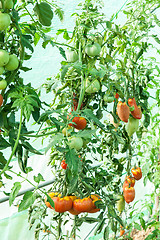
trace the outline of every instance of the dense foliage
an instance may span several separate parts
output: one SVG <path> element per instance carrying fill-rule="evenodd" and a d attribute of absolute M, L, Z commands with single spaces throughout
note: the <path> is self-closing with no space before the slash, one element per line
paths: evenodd
<path fill-rule="evenodd" d="M 149 181 L 153 182 L 155 189 L 153 194 L 159 194 L 159 164 L 157 160 L 159 151 L 159 119 L 158 108 L 160 104 L 159 96 L 160 92 L 158 75 L 160 71 L 157 61 L 159 51 L 156 47 L 156 43 L 160 43 L 158 36 L 152 33 L 152 29 L 160 26 L 160 22 L 155 13 L 159 5 L 158 1 L 133 1 L 128 4 L 124 12 L 126 16 L 126 23 L 122 26 L 113 22 L 117 15 L 107 20 L 103 13 L 103 6 L 101 2 L 88 0 L 79 4 L 80 11 L 72 14 L 76 20 L 72 35 L 65 29 L 58 30 L 57 35 L 63 34 L 64 42 L 60 43 L 52 37 L 47 37 L 46 33 L 50 32 L 53 14 L 57 14 L 62 21 L 64 12 L 55 3 L 41 2 L 12 2 L 12 6 L 6 7 L 6 1 L 1 0 L 0 23 L 4 13 L 8 18 L 0 30 L 0 63 L 1 79 L 0 84 L 2 101 L 0 109 L 0 125 L 1 129 L 0 156 L 0 176 L 2 185 L 11 178 L 9 172 L 15 173 L 37 188 L 35 192 L 26 192 L 19 205 L 19 211 L 29 208 L 29 219 L 31 228 L 36 223 L 35 239 L 39 239 L 42 229 L 45 236 L 52 234 L 58 239 L 65 239 L 66 234 L 62 230 L 62 226 L 74 218 L 73 230 L 67 235 L 75 239 L 80 226 L 85 223 L 96 223 L 95 235 L 103 232 L 103 239 L 114 239 L 122 235 L 124 239 L 132 239 L 130 234 L 133 228 L 145 229 L 152 224 L 155 228 L 149 239 L 159 236 L 158 224 L 153 217 L 151 205 L 144 203 L 141 208 L 148 206 L 150 213 L 149 223 L 145 223 L 143 210 L 137 214 L 136 210 L 130 211 L 130 205 L 125 208 L 125 200 L 127 205 L 134 200 L 135 194 L 134 184 L 143 176 L 144 186 Z M 25 72 L 31 70 L 25 66 L 25 60 L 30 60 L 34 49 L 41 38 L 43 49 L 49 44 L 58 48 L 63 59 L 59 73 L 44 84 L 47 93 L 52 91 L 54 95 L 53 101 L 49 104 L 42 102 L 38 93 L 30 84 L 25 85 L 21 76 L 21 71 Z M 30 153 L 43 154 L 32 147 L 30 140 L 32 137 L 45 139 L 49 137 L 50 142 L 46 149 L 51 151 L 49 165 L 54 173 L 55 179 L 49 194 L 43 189 L 38 189 L 37 184 L 44 180 L 40 173 L 34 177 L 35 184 L 31 182 L 20 173 L 29 174 L 33 169 L 27 166 L 27 161 Z M 21 188 L 21 182 L 14 182 L 9 201 L 11 206 Z M 12 172 L 11 160 L 14 155 L 17 157 L 21 173 Z M 32 117 L 39 128 L 39 133 L 31 132 L 27 123 Z M 53 216 L 49 227 L 45 221 L 48 211 L 47 207 L 52 209 Z M 3 152 L 5 148 L 11 148 L 11 153 L 9 160 L 5 159 Z M 141 224 L 135 224 L 133 220 L 138 217 Z M 155 57 L 149 55 L 151 51 L 155 51 Z M 27 16 L 31 21 L 22 19 Z M 126 228 L 128 233 L 123 235 Z M 20 120 L 16 121 L 18 115 Z"/>

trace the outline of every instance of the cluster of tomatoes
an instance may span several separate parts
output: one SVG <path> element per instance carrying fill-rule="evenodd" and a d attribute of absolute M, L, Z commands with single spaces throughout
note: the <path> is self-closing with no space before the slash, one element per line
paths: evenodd
<path fill-rule="evenodd" d="M 15 54 L 7 53 L 9 52 L 3 49 L 0 49 L 0 75 L 1 75 L 6 71 L 13 71 L 17 69 L 19 65 L 19 61 L 16 55 Z M 11 0 L 5 0 L 4 2 L 4 6 L 0 6 L 0 8 L 4 7 L 4 9 L 0 11 L 0 31 L 6 31 L 6 29 L 10 26 L 11 22 L 11 18 L 9 14 L 5 12 L 13 8 L 13 1 Z M 7 81 L 4 79 L 0 78 L 0 90 L 4 90 L 7 86 Z M 2 106 L 3 102 L 3 97 L 0 93 L 0 106 Z"/>
<path fill-rule="evenodd" d="M 135 165 L 135 167 L 131 169 L 131 171 L 133 175 L 134 176 L 127 176 L 123 184 L 123 190 L 124 198 L 125 200 L 128 204 L 134 200 L 135 196 L 135 191 L 134 187 L 135 183 L 135 180 L 140 180 L 142 177 L 142 172 L 140 167 L 136 167 Z"/>
<path fill-rule="evenodd" d="M 63 213 L 67 211 L 73 215 L 77 215 L 83 212 L 94 213 L 95 213 L 101 210 L 100 209 L 96 207 L 95 202 L 100 201 L 101 201 L 99 195 L 93 194 L 90 195 L 90 197 L 86 197 L 81 199 L 76 197 L 77 196 L 67 196 L 61 197 L 61 194 L 59 194 L 55 192 L 51 192 L 47 194 L 50 196 L 54 203 L 54 209 L 48 201 L 47 203 L 47 196 L 45 199 L 45 203 L 47 207 L 55 210 L 56 212 Z"/>

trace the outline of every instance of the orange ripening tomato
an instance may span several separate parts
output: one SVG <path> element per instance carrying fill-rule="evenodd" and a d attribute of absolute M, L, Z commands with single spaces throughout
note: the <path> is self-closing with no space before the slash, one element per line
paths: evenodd
<path fill-rule="evenodd" d="M 73 209 L 79 212 L 86 212 L 90 211 L 93 207 L 93 203 L 91 199 L 92 198 L 86 197 L 88 198 L 78 199 L 74 200 L 73 203 Z"/>
<path fill-rule="evenodd" d="M 122 228 L 120 231 L 120 236 L 123 236 L 125 232 L 124 228 L 123 230 Z"/>
<path fill-rule="evenodd" d="M 49 192 L 48 195 L 52 198 L 58 195 L 60 196 L 61 195 L 56 192 Z M 51 203 L 47 202 L 47 197 L 45 197 L 45 204 L 48 208 L 52 208 L 53 210 L 53 207 L 49 204 Z"/>
<path fill-rule="evenodd" d="M 52 200 L 53 200 L 55 205 L 54 210 L 57 212 L 62 213 L 71 209 L 72 209 L 72 205 L 73 205 L 72 199 L 68 196 L 66 196 L 62 198 L 58 197 L 53 197 Z"/>
<path fill-rule="evenodd" d="M 81 213 L 72 207 L 70 210 L 67 211 L 73 215 L 77 215 Z M 71 199 L 73 203 L 74 201 L 75 200 L 78 198 L 75 196 L 69 196 Z"/>
<path fill-rule="evenodd" d="M 125 200 L 128 204 L 134 200 L 135 196 L 135 191 L 134 187 L 130 187 L 129 189 L 129 187 L 125 187 L 124 190 L 124 198 Z"/>
<path fill-rule="evenodd" d="M 3 97 L 0 93 L 0 106 L 2 106 L 3 102 Z"/>
<path fill-rule="evenodd" d="M 62 169 L 66 169 L 67 167 L 67 163 L 66 165 L 65 160 L 62 160 L 61 165 Z"/>
<path fill-rule="evenodd" d="M 93 195 L 91 195 L 91 197 L 93 204 L 93 208 L 89 211 L 87 212 L 90 213 L 95 213 L 99 211 L 100 211 L 100 209 L 96 207 L 95 202 L 99 200 L 101 200 L 99 195 L 95 194 Z"/>
<path fill-rule="evenodd" d="M 136 180 L 140 180 L 142 177 L 142 172 L 140 167 L 135 167 L 131 169 L 131 171 L 133 175 Z"/>
<path fill-rule="evenodd" d="M 130 187 L 128 186 L 133 187 L 134 187 L 135 183 L 135 178 L 131 176 L 127 176 L 125 179 L 124 183 L 123 184 L 123 191 L 125 187 Z"/>
<path fill-rule="evenodd" d="M 123 104 L 120 100 L 117 105 L 117 113 L 119 118 L 124 122 L 128 122 L 130 111 L 128 106 L 125 101 Z"/>
<path fill-rule="evenodd" d="M 87 124 L 86 119 L 83 117 L 74 117 L 72 120 L 73 123 L 76 123 L 74 124 L 70 123 L 69 125 L 74 127 L 75 128 L 79 130 L 81 130 L 85 128 Z"/>
<path fill-rule="evenodd" d="M 136 103 L 135 98 L 131 99 L 130 97 L 128 100 L 128 104 L 131 108 L 132 107 L 134 106 L 134 110 L 132 112 L 131 110 L 131 115 L 136 119 L 141 119 L 142 115 L 142 113 L 140 107 L 138 107 Z"/>

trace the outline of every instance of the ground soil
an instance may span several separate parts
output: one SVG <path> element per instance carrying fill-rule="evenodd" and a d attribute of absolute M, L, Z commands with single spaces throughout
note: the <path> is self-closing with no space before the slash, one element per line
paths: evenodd
<path fill-rule="evenodd" d="M 153 228 L 148 228 L 146 231 L 144 230 L 139 231 L 139 230 L 134 229 L 131 234 L 131 236 L 133 239 L 134 240 L 143 240 L 155 229 Z"/>

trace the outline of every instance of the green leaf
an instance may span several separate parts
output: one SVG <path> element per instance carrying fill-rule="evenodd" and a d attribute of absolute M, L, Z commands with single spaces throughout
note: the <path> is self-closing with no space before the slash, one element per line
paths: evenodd
<path fill-rule="evenodd" d="M 23 46 L 27 48 L 28 48 L 33 54 L 34 50 L 30 42 L 32 38 L 31 37 L 30 35 L 21 35 L 21 42 Z"/>
<path fill-rule="evenodd" d="M 140 225 L 138 223 L 134 223 L 134 228 L 140 231 L 142 230 Z"/>
<path fill-rule="evenodd" d="M 31 146 L 29 142 L 25 141 L 23 141 L 22 144 L 23 147 L 29 151 L 35 154 L 39 155 L 43 155 L 43 154 Z"/>
<path fill-rule="evenodd" d="M 52 136 L 51 141 L 47 147 L 46 146 L 45 153 L 51 148 L 54 146 L 55 146 L 55 144 L 62 141 L 63 138 L 64 140 L 64 135 L 60 133 L 58 133 L 54 136 Z"/>
<path fill-rule="evenodd" d="M 143 229 L 145 230 L 146 228 L 144 219 L 141 217 L 140 218 L 140 222 Z"/>
<path fill-rule="evenodd" d="M 11 192 L 9 196 L 9 205 L 11 206 L 13 202 L 18 194 L 20 189 L 21 189 L 21 183 L 19 182 L 15 182 L 13 185 L 12 190 L 11 188 Z"/>
<path fill-rule="evenodd" d="M 41 2 L 39 5 L 37 2 L 34 8 L 35 13 L 38 15 L 39 22 L 44 26 L 49 26 L 51 25 L 51 21 L 53 18 L 53 12 L 50 5 L 49 4 L 45 2 Z"/>
<path fill-rule="evenodd" d="M 51 120 L 55 125 L 58 131 L 59 131 L 61 126 L 64 126 L 64 124 L 62 123 L 54 117 L 50 117 Z"/>
<path fill-rule="evenodd" d="M 44 178 L 43 177 L 39 172 L 37 178 L 35 175 L 34 177 L 34 181 L 38 183 L 41 181 L 44 181 Z"/>
<path fill-rule="evenodd" d="M 104 235 L 103 233 L 104 239 L 109 239 L 109 226 L 106 226 L 104 230 Z"/>
<path fill-rule="evenodd" d="M 10 145 L 0 134 L 0 150 L 6 149 L 6 148 L 10 147 Z"/>
<path fill-rule="evenodd" d="M 105 127 L 93 113 L 94 112 L 90 109 L 85 109 L 84 111 L 83 109 L 83 114 L 89 119 L 93 121 L 96 125 L 100 127 L 101 129 L 106 130 Z"/>
<path fill-rule="evenodd" d="M 69 149 L 67 153 L 66 154 L 65 161 L 68 165 L 69 168 L 74 175 L 76 175 L 78 172 L 79 160 L 80 162 L 79 158 L 76 153 L 74 149 Z"/>
<path fill-rule="evenodd" d="M 86 130 L 80 131 L 75 135 L 78 137 L 82 137 L 86 139 L 91 138 L 91 136 L 96 134 L 96 129 L 94 130 Z"/>
<path fill-rule="evenodd" d="M 157 35 L 152 34 L 152 36 L 157 43 L 160 44 L 160 40 Z"/>
<path fill-rule="evenodd" d="M 7 161 L 4 157 L 2 152 L 0 152 L 0 169 L 3 169 L 5 165 L 7 162 Z"/>
<path fill-rule="evenodd" d="M 64 80 L 64 78 L 70 66 L 69 64 L 67 65 L 62 66 L 61 75 L 61 79 Z"/>
<path fill-rule="evenodd" d="M 23 201 L 22 199 L 21 202 L 20 202 L 18 210 L 19 212 L 27 209 L 33 204 L 36 199 L 35 194 L 34 196 L 33 192 L 29 191 L 25 193 L 23 197 Z"/>
<path fill-rule="evenodd" d="M 108 208 L 108 213 L 114 218 L 123 226 L 124 226 L 122 219 L 117 215 L 113 207 L 114 206 L 109 205 Z"/>

